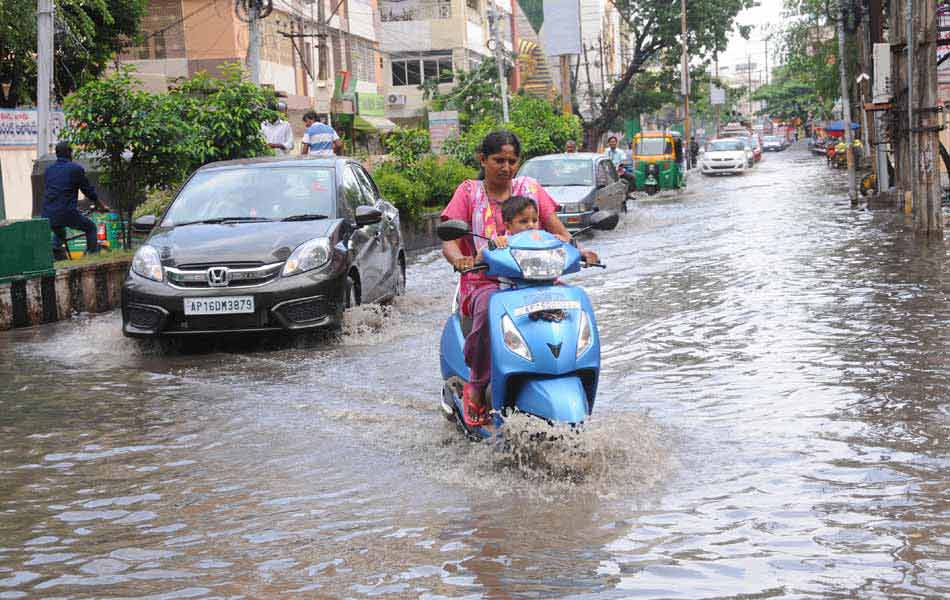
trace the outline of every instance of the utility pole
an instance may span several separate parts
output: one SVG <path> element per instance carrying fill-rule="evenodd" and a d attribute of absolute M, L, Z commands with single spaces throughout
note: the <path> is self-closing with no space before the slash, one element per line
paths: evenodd
<path fill-rule="evenodd" d="M 502 102 L 503 122 L 508 124 L 509 120 L 509 115 L 507 81 L 505 74 L 504 61 L 504 51 L 502 47 L 499 32 L 499 19 L 495 4 L 495 0 L 487 0 L 488 4 L 490 35 L 489 49 L 493 51 L 498 73 L 499 84 Z"/>
<path fill-rule="evenodd" d="M 260 52 L 261 48 L 260 25 L 260 16 L 261 14 L 259 2 L 252 0 L 248 4 L 248 41 L 247 66 L 250 73 L 251 81 L 256 85 L 260 85 Z"/>
<path fill-rule="evenodd" d="M 54 10 L 53 0 L 37 0 L 37 119 L 38 123 L 37 140 L 37 159 L 48 153 L 51 140 L 50 121 L 51 95 L 53 87 L 53 74 L 54 40 L 53 22 Z"/>
<path fill-rule="evenodd" d="M 920 32 L 920 41 L 908 46 L 909 51 L 916 55 L 913 59 L 913 68 L 918 74 L 916 80 L 910 79 L 908 89 L 913 91 L 915 102 L 909 112 L 911 120 L 910 134 L 916 155 L 914 159 L 916 168 L 912 173 L 912 184 L 915 200 L 915 228 L 918 234 L 943 238 L 943 219 L 937 167 L 938 147 L 938 134 L 941 128 L 937 91 L 937 73 L 936 56 L 937 26 L 936 1 L 912 2 L 912 19 L 908 24 L 908 29 Z"/>
<path fill-rule="evenodd" d="M 715 104 L 715 137 L 714 139 L 719 137 L 721 121 L 721 104 Z M 719 73 L 718 50 L 714 54 L 716 86 L 720 86 Z"/>
<path fill-rule="evenodd" d="M 681 0 L 681 12 L 680 16 L 681 24 L 682 48 L 682 80 L 681 91 L 684 101 L 684 127 L 682 144 L 684 149 L 684 155 L 689 155 L 690 132 L 689 95 L 690 89 L 688 61 L 687 27 L 686 10 L 686 0 Z M 689 158 L 684 162 L 689 166 Z"/>
<path fill-rule="evenodd" d="M 845 53 L 845 40 L 844 13 L 846 9 L 845 0 L 839 0 L 837 19 L 838 51 L 838 64 L 841 92 L 842 110 L 848 174 L 848 193 L 852 206 L 857 206 L 858 202 L 853 149 L 852 143 L 851 112 Z"/>

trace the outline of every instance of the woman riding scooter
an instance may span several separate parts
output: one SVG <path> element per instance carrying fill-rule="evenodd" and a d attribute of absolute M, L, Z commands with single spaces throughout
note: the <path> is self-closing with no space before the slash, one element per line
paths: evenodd
<path fill-rule="evenodd" d="M 500 207 L 513 196 L 526 196 L 536 203 L 541 227 L 565 242 L 572 238 L 557 216 L 558 205 L 535 179 L 527 177 L 515 177 L 520 161 L 520 141 L 513 133 L 502 130 L 489 133 L 481 144 L 479 157 L 484 173 L 484 179 L 463 181 L 457 188 L 452 199 L 441 215 L 442 220 L 457 220 L 466 222 L 473 234 L 457 240 L 443 242 L 443 253 L 448 262 L 462 274 L 460 285 L 460 304 L 462 312 L 473 319 L 472 331 L 466 338 L 464 351 L 465 361 L 471 371 L 470 381 L 463 388 L 463 418 L 469 427 L 478 427 L 488 424 L 490 420 L 484 396 L 491 372 L 490 340 L 487 315 L 490 296 L 499 289 L 498 282 L 481 271 L 471 271 L 479 251 L 487 247 L 488 242 L 478 236 L 492 239 L 507 234 Z M 594 252 L 584 252 L 584 259 L 593 264 L 600 261 Z"/>

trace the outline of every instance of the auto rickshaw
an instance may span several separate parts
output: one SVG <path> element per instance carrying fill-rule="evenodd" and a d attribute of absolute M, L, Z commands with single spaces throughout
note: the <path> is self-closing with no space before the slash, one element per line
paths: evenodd
<path fill-rule="evenodd" d="M 682 143 L 678 143 L 673 133 L 657 132 L 641 132 L 634 136 L 632 144 L 632 154 L 634 175 L 636 179 L 636 188 L 652 195 L 661 190 L 672 189 L 680 189 L 685 187 L 685 178 L 681 164 L 683 151 Z"/>

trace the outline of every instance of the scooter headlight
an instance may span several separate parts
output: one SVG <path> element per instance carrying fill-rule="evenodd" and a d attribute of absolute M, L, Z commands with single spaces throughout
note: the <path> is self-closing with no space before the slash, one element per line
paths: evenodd
<path fill-rule="evenodd" d="M 586 352 L 592 346 L 592 336 L 589 319 L 584 311 L 581 310 L 579 319 L 578 336 L 576 356 L 578 358 Z"/>
<path fill-rule="evenodd" d="M 506 313 L 502 318 L 502 324 L 503 339 L 506 347 L 515 354 L 528 361 L 533 361 L 532 354 L 523 337 L 509 316 Z"/>
<path fill-rule="evenodd" d="M 566 252 L 562 246 L 554 249 L 544 250 L 520 250 L 512 249 L 511 254 L 520 267 L 525 280 L 552 280 L 561 275 L 565 266 Z"/>

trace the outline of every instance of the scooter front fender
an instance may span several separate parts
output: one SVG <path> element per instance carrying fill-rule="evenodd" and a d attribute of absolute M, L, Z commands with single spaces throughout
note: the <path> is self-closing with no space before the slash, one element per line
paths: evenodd
<path fill-rule="evenodd" d="M 515 405 L 518 410 L 553 422 L 568 423 L 581 423 L 587 419 L 590 407 L 584 387 L 580 378 L 573 375 L 559 377 L 532 379 L 525 382 L 517 396 Z"/>

